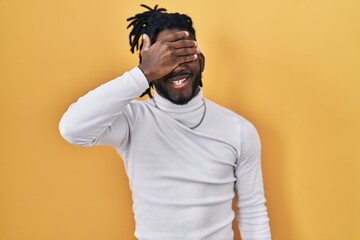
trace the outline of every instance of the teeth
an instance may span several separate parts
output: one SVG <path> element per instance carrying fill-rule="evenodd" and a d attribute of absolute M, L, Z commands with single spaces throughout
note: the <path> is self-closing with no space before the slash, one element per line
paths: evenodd
<path fill-rule="evenodd" d="M 172 81 L 171 82 L 172 84 L 176 86 L 181 84 L 187 79 L 180 79 L 182 80 Z"/>

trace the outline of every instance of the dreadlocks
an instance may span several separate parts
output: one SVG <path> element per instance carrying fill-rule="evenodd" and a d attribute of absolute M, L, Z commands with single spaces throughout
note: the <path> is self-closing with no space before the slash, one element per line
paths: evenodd
<path fill-rule="evenodd" d="M 149 36 L 151 43 L 154 43 L 158 34 L 164 30 L 171 30 L 175 29 L 180 30 L 184 30 L 188 31 L 190 35 L 196 40 L 195 31 L 193 27 L 192 19 L 188 16 L 184 14 L 176 13 L 167 13 L 165 8 L 158 8 L 157 4 L 153 9 L 143 4 L 141 6 L 147 9 L 145 12 L 136 14 L 136 15 L 127 19 L 130 23 L 127 28 L 133 27 L 129 35 L 129 41 L 131 46 L 130 50 L 133 54 L 135 50 L 139 50 L 139 43 L 140 38 L 143 34 L 147 34 Z M 152 97 L 150 89 L 154 84 L 151 82 L 149 87 L 140 97 L 148 94 L 151 99 Z M 140 64 L 142 60 L 140 55 L 139 56 Z M 141 41 L 140 50 L 143 43 Z M 200 80 L 200 86 L 202 86 L 202 82 Z"/>

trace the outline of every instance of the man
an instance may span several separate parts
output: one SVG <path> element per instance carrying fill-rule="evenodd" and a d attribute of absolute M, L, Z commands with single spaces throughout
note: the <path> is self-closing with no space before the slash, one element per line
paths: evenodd
<path fill-rule="evenodd" d="M 255 127 L 242 117 L 204 98 L 201 89 L 202 83 L 201 74 L 204 69 L 205 60 L 197 45 L 195 33 L 190 17 L 178 13 L 168 14 L 165 9 L 149 8 L 145 6 L 149 10 L 128 19 L 133 29 L 130 34 L 131 51 L 138 47 L 142 35 L 142 40 L 139 65 L 115 79 L 106 83 L 91 91 L 70 106 L 62 118 L 59 128 L 63 137 L 71 143 L 85 146 L 102 145 L 109 145 L 115 148 L 124 161 L 132 192 L 133 208 L 136 225 L 135 236 L 141 240 L 201 240 L 233 240 L 232 222 L 235 214 L 232 209 L 232 201 L 237 191 L 238 223 L 243 240 L 258 239 L 271 239 L 263 188 L 260 158 L 260 143 Z M 150 98 L 142 101 L 134 99 L 143 93 L 148 93 Z M 153 99 L 149 87 L 154 85 L 155 93 Z"/>

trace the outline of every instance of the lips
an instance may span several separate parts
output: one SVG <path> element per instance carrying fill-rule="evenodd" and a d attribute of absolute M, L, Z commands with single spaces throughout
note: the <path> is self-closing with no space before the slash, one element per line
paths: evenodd
<path fill-rule="evenodd" d="M 186 86 L 189 81 L 189 77 L 185 78 L 181 78 L 181 79 L 168 81 L 174 89 L 175 88 L 181 88 L 185 86 Z"/>
<path fill-rule="evenodd" d="M 174 87 L 179 88 L 185 86 L 188 81 L 190 77 L 190 74 L 186 73 L 183 73 L 179 74 L 173 75 L 169 77 L 168 77 L 167 81 Z"/>

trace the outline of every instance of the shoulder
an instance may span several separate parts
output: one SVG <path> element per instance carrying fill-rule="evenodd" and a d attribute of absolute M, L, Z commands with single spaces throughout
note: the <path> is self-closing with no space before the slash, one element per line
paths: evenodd
<path fill-rule="evenodd" d="M 205 99 L 208 111 L 208 114 L 211 121 L 217 124 L 221 124 L 226 125 L 233 129 L 235 127 L 242 129 L 255 129 L 254 125 L 247 119 L 243 116 L 233 111 L 214 102 L 208 99 Z"/>
<path fill-rule="evenodd" d="M 153 117 L 153 112 L 155 108 L 154 103 L 152 99 L 143 99 L 145 100 L 139 99 L 134 99 L 127 105 L 123 113 L 125 117 L 129 120 L 130 124 L 135 124 L 139 119 L 144 117 L 148 118 L 149 117 Z"/>
<path fill-rule="evenodd" d="M 135 99 L 131 101 L 128 105 L 126 110 L 129 111 L 129 110 L 136 111 L 142 111 L 140 110 L 145 109 L 150 107 L 154 107 L 154 103 L 152 99 L 148 98 L 150 99 L 143 99 L 145 100 L 139 99 Z"/>
<path fill-rule="evenodd" d="M 225 138 L 232 142 L 232 145 L 236 145 L 237 148 L 241 148 L 244 143 L 258 141 L 258 134 L 256 129 L 254 125 L 247 119 L 241 115 L 212 101 L 208 99 L 205 99 L 207 108 L 207 126 L 209 130 L 215 132 Z"/>

